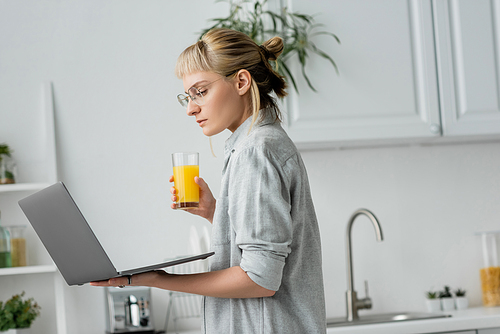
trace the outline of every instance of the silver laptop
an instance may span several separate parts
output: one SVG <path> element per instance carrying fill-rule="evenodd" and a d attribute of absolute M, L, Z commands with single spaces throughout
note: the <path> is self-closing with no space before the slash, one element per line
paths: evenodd
<path fill-rule="evenodd" d="M 112 263 L 82 214 L 63 183 L 59 182 L 18 201 L 20 206 L 61 273 L 68 285 L 81 285 L 93 281 L 106 280 L 110 278 L 135 274 L 168 267 L 192 261 L 204 259 L 214 254 L 214 252 L 206 253 L 177 259 L 159 264 L 118 272 Z"/>

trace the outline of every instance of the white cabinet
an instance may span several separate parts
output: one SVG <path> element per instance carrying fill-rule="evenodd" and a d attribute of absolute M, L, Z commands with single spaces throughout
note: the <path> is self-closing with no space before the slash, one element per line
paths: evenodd
<path fill-rule="evenodd" d="M 445 332 L 431 333 L 434 334 L 477 334 L 476 331 L 477 330 L 470 330 L 468 331 L 457 331 L 449 332 Z"/>
<path fill-rule="evenodd" d="M 19 183 L 8 185 L 0 185 L 0 209 L 2 213 L 2 225 L 28 225 L 26 236 L 28 251 L 28 267 L 0 268 L 0 300 L 5 300 L 16 294 L 26 291 L 26 298 L 33 297 L 41 306 L 41 316 L 37 318 L 33 324 L 33 330 L 37 332 L 65 334 L 66 330 L 64 291 L 65 284 L 52 261 L 17 204 L 20 199 L 55 182 L 57 178 L 52 88 L 49 82 L 42 86 L 41 130 L 39 133 L 41 138 L 29 138 L 23 141 L 15 137 L 15 132 L 6 130 L 7 124 L 0 125 L 0 133 L 5 136 L 0 137 L 0 142 L 5 142 L 11 145 L 21 158 L 17 161 L 20 168 Z M 25 143 L 31 147 L 15 147 L 10 143 L 11 139 L 18 143 Z M 23 155 L 24 150 L 31 153 Z"/>
<path fill-rule="evenodd" d="M 321 13 L 315 17 L 318 22 L 325 23 L 324 30 L 334 32 L 340 39 L 342 44 L 338 45 L 326 36 L 316 37 L 315 44 L 336 59 L 340 72 L 338 76 L 329 63 L 319 57 L 310 58 L 306 70 L 319 93 L 314 93 L 303 83 L 299 86 L 300 94 L 291 91 L 286 103 L 287 119 L 287 131 L 299 147 L 339 146 L 374 141 L 431 141 L 442 136 L 500 134 L 499 53 L 500 43 L 497 39 L 497 15 L 500 11 L 495 2 L 484 0 L 451 1 L 439 0 L 393 0 L 309 1 L 289 0 L 288 4 L 293 11 Z M 295 64 L 296 77 L 301 76 L 299 67 Z"/>
<path fill-rule="evenodd" d="M 500 5 L 497 1 L 481 0 L 462 0 L 444 1 L 438 0 L 433 2 L 434 8 L 438 69 L 440 88 L 442 119 L 444 132 L 444 136 L 496 134 L 500 133 L 500 22 Z"/>
<path fill-rule="evenodd" d="M 307 2 L 294 0 L 292 6 L 293 10 L 309 13 L 313 7 L 315 13 L 323 13 L 315 18 L 326 25 L 323 29 L 338 34 L 342 44 L 338 46 L 331 40 L 324 38 L 318 41 L 322 48 L 336 60 L 340 73 L 339 77 L 328 63 L 317 58 L 311 58 L 307 71 L 319 93 L 314 93 L 304 85 L 299 86 L 300 94 L 290 91 L 290 97 L 287 102 L 288 122 L 288 131 L 293 140 L 300 146 L 310 143 L 319 143 L 379 139 L 418 137 L 432 137 L 440 135 L 439 103 L 437 87 L 431 1 L 365 1 L 361 0 L 345 1 L 330 1 L 312 0 Z"/>
<path fill-rule="evenodd" d="M 477 330 L 477 334 L 500 334 L 500 328 L 490 328 L 486 329 L 481 329 Z"/>

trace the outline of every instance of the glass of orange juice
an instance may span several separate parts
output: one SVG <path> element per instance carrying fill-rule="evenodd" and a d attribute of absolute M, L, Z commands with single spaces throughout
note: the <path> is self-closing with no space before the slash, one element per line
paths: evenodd
<path fill-rule="evenodd" d="M 195 152 L 181 152 L 179 153 L 173 153 L 172 157 L 174 180 L 174 186 L 176 189 L 176 195 L 177 199 L 176 204 L 176 209 L 188 209 L 197 208 L 199 205 L 199 187 L 195 182 L 194 178 L 199 175 L 199 154 Z"/>

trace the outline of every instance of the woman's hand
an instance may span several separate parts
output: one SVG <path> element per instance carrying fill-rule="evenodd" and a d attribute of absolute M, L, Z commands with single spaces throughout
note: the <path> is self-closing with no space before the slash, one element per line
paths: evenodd
<path fill-rule="evenodd" d="M 199 198 L 199 207 L 191 209 L 185 210 L 193 214 L 198 215 L 206 219 L 212 224 L 213 216 L 214 216 L 216 200 L 206 182 L 201 178 L 195 176 L 195 182 L 198 184 L 200 193 Z M 171 187 L 170 191 L 172 194 L 171 200 L 172 200 L 171 208 L 176 209 L 175 203 L 177 199 L 176 193 L 177 191 L 175 187 Z M 169 182 L 174 182 L 174 177 L 170 176 Z"/>
<path fill-rule="evenodd" d="M 126 286 L 144 286 L 157 288 L 167 290 L 189 293 L 220 298 L 252 298 L 269 297 L 273 296 L 276 292 L 264 288 L 255 283 L 239 266 L 236 266 L 218 271 L 190 274 L 169 274 L 162 270 L 157 270 L 131 276 L 130 284 L 128 284 L 128 277 L 118 277 L 103 281 L 90 282 L 90 286 L 99 286 L 104 287 L 111 286 L 115 287 Z"/>
<path fill-rule="evenodd" d="M 136 286 L 145 286 L 154 287 L 157 282 L 165 279 L 169 274 L 162 270 L 156 270 L 148 272 L 132 275 L 112 278 L 108 280 L 90 282 L 90 286 L 113 287 Z"/>

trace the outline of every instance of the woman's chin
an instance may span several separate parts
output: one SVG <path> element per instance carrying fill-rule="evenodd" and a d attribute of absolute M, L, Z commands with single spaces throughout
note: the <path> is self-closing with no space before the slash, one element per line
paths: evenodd
<path fill-rule="evenodd" d="M 211 129 L 207 127 L 204 127 L 202 130 L 204 135 L 210 137 L 218 134 L 222 132 L 224 130 Z"/>

